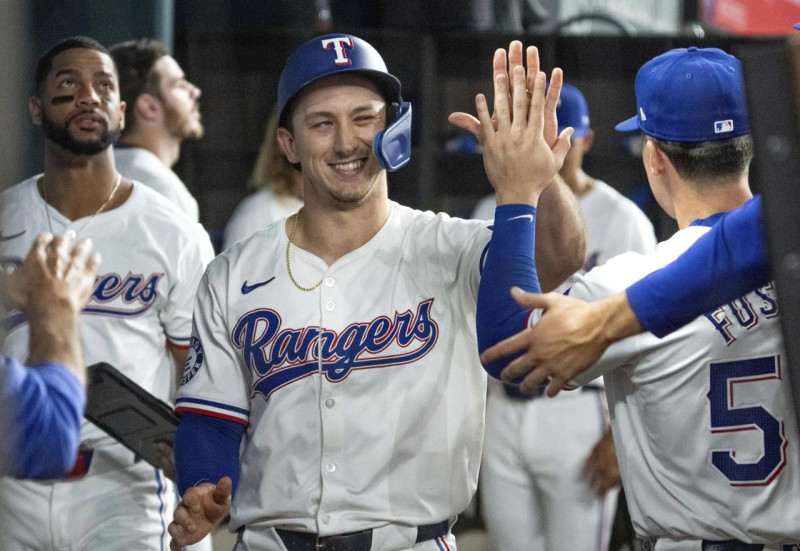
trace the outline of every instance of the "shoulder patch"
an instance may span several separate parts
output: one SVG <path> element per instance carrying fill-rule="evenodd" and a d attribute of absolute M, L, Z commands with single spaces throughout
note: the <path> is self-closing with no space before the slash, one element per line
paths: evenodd
<path fill-rule="evenodd" d="M 192 336 L 190 343 L 189 351 L 185 365 L 180 385 L 182 386 L 188 383 L 202 366 L 204 355 L 202 345 L 198 337 Z"/>

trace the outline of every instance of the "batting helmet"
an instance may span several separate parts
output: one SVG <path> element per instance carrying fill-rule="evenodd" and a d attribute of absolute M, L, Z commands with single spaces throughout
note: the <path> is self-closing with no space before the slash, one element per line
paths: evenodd
<path fill-rule="evenodd" d="M 376 135 L 373 145 L 374 152 L 381 166 L 390 171 L 395 171 L 407 163 L 411 152 L 411 104 L 402 100 L 400 81 L 388 71 L 382 58 L 375 48 L 362 39 L 348 34 L 328 34 L 313 39 L 300 46 L 288 59 L 280 77 L 277 102 L 280 126 L 286 126 L 292 101 L 300 91 L 312 83 L 327 76 L 349 72 L 361 73 L 375 82 L 387 100 L 389 125 Z"/>

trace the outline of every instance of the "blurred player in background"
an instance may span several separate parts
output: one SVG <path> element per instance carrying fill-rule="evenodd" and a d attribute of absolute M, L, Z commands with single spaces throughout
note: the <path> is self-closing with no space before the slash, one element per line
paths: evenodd
<path fill-rule="evenodd" d="M 73 37 L 59 42 L 43 55 L 36 68 L 35 91 L 28 104 L 32 123 L 42 127 L 45 138 L 45 172 L 9 188 L 0 195 L 0 258 L 7 273 L 21 263 L 36 235 L 45 231 L 72 239 L 91 238 L 104 260 L 90 299 L 80 318 L 85 364 L 107 361 L 156 397 L 169 403 L 189 348 L 192 304 L 204 267 L 213 254 L 208 237 L 169 200 L 140 183 L 125 178 L 116 170 L 112 147 L 124 124 L 125 104 L 120 101 L 117 70 L 107 49 L 87 37 Z M 161 469 L 154 468 L 92 424 L 84 420 L 80 447 L 71 472 L 65 477 L 36 483 L 5 478 L 0 481 L 0 523 L 4 550 L 47 549 L 103 550 L 164 549 L 174 500 L 172 488 Z M 6 308 L 3 317 L 7 332 L 2 352 L 22 361 L 28 353 L 30 326 L 18 310 Z"/>
<path fill-rule="evenodd" d="M 199 107 L 200 89 L 189 81 L 178 63 L 167 51 L 163 43 L 155 39 L 145 38 L 118 44 L 109 48 L 119 71 L 121 100 L 126 103 L 125 125 L 121 138 L 114 151 L 117 168 L 123 175 L 141 182 L 171 200 L 194 222 L 199 222 L 199 210 L 197 202 L 181 179 L 171 169 L 179 160 L 181 143 L 188 139 L 200 139 L 204 133 Z"/>
<path fill-rule="evenodd" d="M 480 487 L 482 512 L 495 549 L 513 551 L 544 549 L 550 551 L 607 549 L 609 541 L 619 487 L 619 474 L 601 379 L 583 387 L 584 391 L 559 395 L 558 400 L 547 400 L 540 392 L 530 395 L 519 392 L 519 386 L 490 381 Z M 582 213 L 587 235 L 587 258 L 581 274 L 619 254 L 629 251 L 648 253 L 654 250 L 656 241 L 652 224 L 637 206 L 607 184 L 586 174 L 583 169 L 583 157 L 591 149 L 594 139 L 586 100 L 578 88 L 564 82 L 556 112 L 559 130 L 574 128 L 570 149 L 559 174 L 576 197 Z M 493 195 L 482 200 L 473 213 L 474 218 L 489 219 L 494 217 L 495 199 Z M 558 290 L 569 288 L 571 279 Z"/>
<path fill-rule="evenodd" d="M 273 112 L 268 119 L 265 134 L 253 172 L 250 179 L 250 187 L 255 191 L 242 200 L 234 211 L 226 226 L 223 247 L 223 251 L 234 243 L 249 236 L 273 222 L 298 211 L 302 206 L 302 176 L 298 166 L 291 165 L 281 150 L 277 140 L 278 118 L 277 112 Z"/>
<path fill-rule="evenodd" d="M 574 380 L 580 385 L 604 374 L 621 471 L 636 532 L 648 549 L 735 550 L 748 549 L 786 550 L 800 544 L 800 471 L 795 410 L 788 382 L 782 375 L 786 361 L 781 338 L 778 304 L 770 283 L 700 317 L 662 339 L 647 333 L 613 344 L 592 368 Z M 570 290 L 570 296 L 593 301 L 626 288 L 631 283 L 674 260 L 733 209 L 752 198 L 747 178 L 752 149 L 739 60 L 717 49 L 674 49 L 644 64 L 636 77 L 637 115 L 617 126 L 622 131 L 641 130 L 645 135 L 643 162 L 653 193 L 664 210 L 677 220 L 680 230 L 650 255 L 624 254 L 581 277 Z M 495 360 L 519 349 L 513 338 L 485 352 L 481 360 L 496 373 L 503 363 Z M 519 380 L 537 366 L 526 354 L 514 358 L 503 372 L 504 380 Z M 518 314 L 536 324 L 540 313 L 521 308 Z M 522 389 L 531 387 L 536 376 L 524 379 Z"/>

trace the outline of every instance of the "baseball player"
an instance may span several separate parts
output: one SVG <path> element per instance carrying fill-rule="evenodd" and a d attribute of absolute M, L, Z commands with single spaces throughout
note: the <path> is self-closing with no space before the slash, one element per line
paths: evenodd
<path fill-rule="evenodd" d="M 103 258 L 89 302 L 81 315 L 81 331 L 86 364 L 107 361 L 159 399 L 170 401 L 190 339 L 191 306 L 204 266 L 213 254 L 207 237 L 167 199 L 143 185 L 122 177 L 116 170 L 111 146 L 123 123 L 124 105 L 119 98 L 116 68 L 107 50 L 93 40 L 78 36 L 58 43 L 41 58 L 36 71 L 36 90 L 29 103 L 32 121 L 43 128 L 45 136 L 45 172 L 6 190 L 0 197 L 0 253 L 5 271 L 14 271 L 37 234 L 44 231 L 74 239 L 91 238 Z M 36 483 L 4 479 L 0 482 L 0 517 L 4 550 L 55 549 L 101 550 L 164 549 L 173 493 L 161 470 L 151 467 L 95 426 L 84 421 L 79 454 L 69 477 Z M 7 334 L 2 352 L 22 360 L 27 353 L 30 328 L 23 314 L 13 309 L 3 309 Z"/>
<path fill-rule="evenodd" d="M 400 98 L 400 84 L 371 45 L 352 34 L 331 34 L 310 39 L 289 57 L 279 83 L 279 143 L 290 162 L 302 165 L 304 208 L 231 247 L 209 265 L 196 299 L 192 348 L 177 399 L 177 410 L 183 413 L 175 442 L 178 479 L 183 496 L 170 529 L 173 549 L 196 540 L 230 509 L 230 529 L 239 531 L 237 549 L 454 550 L 456 545 L 449 528 L 475 492 L 482 445 L 486 382 L 475 353 L 474 313 L 481 258 L 491 235 L 486 223 L 411 209 L 388 200 L 386 171 L 400 168 L 409 160 L 411 106 Z M 502 123 L 496 134 L 508 138 L 509 74 L 515 81 L 514 101 L 531 111 L 531 125 L 515 120 L 527 139 L 501 151 L 491 148 L 485 164 L 497 189 L 499 204 L 523 200 L 535 206 L 542 191 L 540 234 L 554 259 L 541 267 L 546 281 L 562 280 L 582 264 L 584 249 L 578 211 L 563 184 L 551 184 L 568 148 L 568 131 L 557 137 L 554 111 L 562 74 L 557 70 L 545 105 L 545 75 L 539 72 L 536 49 L 527 52 L 532 100 L 528 100 L 521 42 L 511 44 L 508 69 L 505 49 L 494 54 L 496 112 Z M 481 95 L 478 120 L 464 113 L 451 115 L 451 121 L 472 131 L 492 121 Z M 570 227 L 554 233 L 562 219 Z"/>
<path fill-rule="evenodd" d="M 788 382 L 782 374 L 786 367 L 774 290 L 769 283 L 701 317 L 661 340 L 648 333 L 613 344 L 591 369 L 574 380 L 578 385 L 604 374 L 620 468 L 636 533 L 650 549 L 784 550 L 800 544 L 800 472 L 795 414 Z M 569 295 L 592 301 L 619 290 L 676 258 L 721 218 L 724 213 L 746 202 L 751 196 L 747 176 L 752 153 L 740 66 L 737 59 L 717 49 L 674 49 L 642 66 L 636 78 L 637 115 L 616 127 L 624 131 L 639 129 L 644 133 L 643 160 L 648 179 L 659 204 L 677 220 L 680 230 L 650 255 L 624 254 L 589 272 L 572 287 Z M 502 377 L 517 380 L 534 366 L 524 354 L 511 362 Z M 495 351 L 481 358 L 494 368 Z M 486 270 L 498 259 L 487 258 Z"/>
<path fill-rule="evenodd" d="M 121 99 L 126 103 L 125 124 L 120 141 L 114 148 L 115 161 L 118 169 L 123 175 L 141 182 L 171 200 L 192 220 L 199 222 L 199 210 L 197 202 L 183 182 L 171 169 L 179 159 L 181 144 L 185 139 L 200 139 L 204 133 L 199 106 L 200 89 L 188 80 L 180 66 L 159 40 L 145 38 L 121 43 L 111 47 L 110 51 L 119 71 Z"/>
<path fill-rule="evenodd" d="M 234 243 L 251 235 L 257 231 L 276 221 L 296 212 L 302 207 L 302 176 L 299 170 L 290 164 L 281 150 L 277 140 L 278 117 L 276 112 L 270 115 L 266 127 L 266 131 L 250 181 L 250 185 L 255 191 L 239 203 L 230 218 L 225 228 L 223 251 Z"/>
<path fill-rule="evenodd" d="M 35 241 L 19 270 L 1 281 L 4 301 L 11 301 L 27 315 L 31 329 L 27 362 L 31 367 L 24 366 L 12 357 L 0 356 L 0 440 L 3 444 L 0 454 L 0 475 L 9 475 L 21 478 L 50 478 L 62 476 L 71 469 L 78 450 L 80 425 L 86 401 L 85 372 L 78 321 L 80 313 L 92 290 L 99 256 L 91 254 L 91 241 L 80 241 L 70 252 L 68 241 L 62 236 L 42 233 Z"/>
<path fill-rule="evenodd" d="M 518 386 L 489 381 L 486 421 L 486 434 L 480 484 L 482 511 L 494 548 L 508 551 L 533 549 L 594 551 L 608 547 L 619 488 L 602 491 L 608 486 L 618 485 L 617 479 L 607 481 L 600 476 L 601 466 L 594 464 L 600 454 L 591 454 L 596 446 L 610 446 L 611 471 L 616 472 L 616 460 L 609 431 L 608 412 L 601 380 L 584 387 L 584 392 L 562 393 L 554 401 L 519 393 Z M 586 100 L 578 88 L 564 82 L 556 112 L 559 129 L 574 128 L 571 147 L 559 174 L 578 200 L 587 234 L 587 257 L 581 274 L 625 251 L 648 253 L 655 249 L 656 240 L 652 224 L 636 205 L 605 183 L 583 172 L 583 156 L 592 146 L 594 134 L 591 128 Z M 494 218 L 495 202 L 493 194 L 479 203 L 472 217 Z M 600 485 L 601 491 L 594 491 L 592 484 Z"/>

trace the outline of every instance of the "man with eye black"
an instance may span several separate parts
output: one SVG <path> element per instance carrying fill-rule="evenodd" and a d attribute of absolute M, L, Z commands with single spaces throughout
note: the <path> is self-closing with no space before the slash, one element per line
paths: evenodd
<path fill-rule="evenodd" d="M 109 51 L 91 38 L 71 36 L 52 47 L 39 59 L 29 109 L 32 122 L 43 129 L 45 140 L 44 172 L 5 190 L 0 196 L 0 261 L 5 272 L 14 273 L 39 233 L 62 235 L 68 242 L 90 238 L 102 257 L 89 300 L 79 318 L 86 365 L 106 361 L 160 400 L 170 401 L 188 351 L 193 300 L 201 274 L 213 253 L 208 237 L 170 201 L 139 182 L 123 177 L 116 169 L 112 147 L 124 127 L 125 103 L 120 100 L 118 72 Z M 81 429 L 80 446 L 71 472 L 64 477 L 38 481 L 0 478 L 0 531 L 3 550 L 41 549 L 106 550 L 163 549 L 166 545 L 166 529 L 174 508 L 174 490 L 164 471 L 148 464 L 85 419 Z M 31 328 L 23 312 L 5 303 L 1 314 L 7 335 L 1 353 L 25 362 Z"/>

